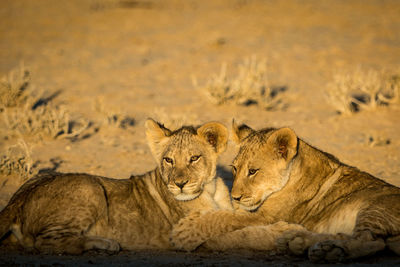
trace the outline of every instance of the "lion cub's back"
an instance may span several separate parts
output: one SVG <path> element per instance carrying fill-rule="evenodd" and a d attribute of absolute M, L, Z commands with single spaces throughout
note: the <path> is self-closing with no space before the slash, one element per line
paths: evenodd
<path fill-rule="evenodd" d="M 23 232 L 36 235 L 42 228 L 50 224 L 63 224 L 73 219 L 78 222 L 80 217 L 83 220 L 94 220 L 106 212 L 107 206 L 105 192 L 101 182 L 103 178 L 86 174 L 61 174 L 55 173 L 37 177 L 29 181 L 20 188 L 11 200 L 9 204 L 20 206 L 19 210 L 21 213 L 16 215 L 19 219 L 24 221 Z"/>

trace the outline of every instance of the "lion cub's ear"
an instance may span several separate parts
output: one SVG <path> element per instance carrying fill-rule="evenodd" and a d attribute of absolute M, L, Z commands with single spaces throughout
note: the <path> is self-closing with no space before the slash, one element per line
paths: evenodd
<path fill-rule="evenodd" d="M 213 146 L 215 150 L 218 154 L 224 151 L 225 151 L 227 145 L 228 137 L 228 131 L 226 127 L 222 124 L 217 122 L 210 122 L 200 126 L 197 130 L 197 134 L 207 142 Z"/>
<path fill-rule="evenodd" d="M 270 137 L 268 138 L 267 143 L 271 145 L 278 156 L 279 157 L 284 159 L 287 161 L 291 160 L 297 153 L 297 148 L 298 140 L 297 136 L 293 130 L 289 128 L 281 128 L 272 133 Z"/>
<path fill-rule="evenodd" d="M 236 144 L 240 144 L 247 136 L 253 132 L 255 131 L 246 125 L 244 124 L 238 126 L 234 120 L 232 120 L 232 139 Z"/>
<path fill-rule="evenodd" d="M 169 138 L 170 134 L 171 136 L 171 131 L 163 126 L 163 125 L 150 118 L 145 121 L 146 135 L 147 141 L 153 155 L 157 160 L 164 149 L 166 147 L 164 147 Z"/>

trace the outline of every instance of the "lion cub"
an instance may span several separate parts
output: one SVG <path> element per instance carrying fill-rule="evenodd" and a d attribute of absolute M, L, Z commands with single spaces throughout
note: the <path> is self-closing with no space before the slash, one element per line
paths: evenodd
<path fill-rule="evenodd" d="M 291 223 L 304 225 L 310 232 L 303 229 L 287 232 L 278 241 L 278 248 L 288 249 L 297 254 L 301 254 L 307 250 L 311 261 L 335 261 L 351 259 L 372 254 L 385 248 L 385 245 L 400 255 L 400 189 L 353 167 L 343 164 L 333 156 L 317 149 L 302 141 L 290 128 L 253 130 L 245 125 L 239 127 L 233 122 L 233 135 L 235 140 L 241 147 L 232 165 L 234 180 L 231 196 L 239 210 L 248 212 L 210 212 L 203 215 L 195 215 L 182 219 L 173 232 L 173 241 L 183 248 L 194 248 L 203 242 L 221 234 L 243 228 L 250 225 L 271 224 L 281 220 Z"/>
<path fill-rule="evenodd" d="M 46 174 L 40 175 L 26 182 L 13 196 L 6 207 L 0 212 L 0 239 L 11 233 L 23 247 L 43 252 L 79 254 L 86 250 L 99 249 L 117 252 L 120 248 L 129 250 L 136 249 L 170 248 L 169 235 L 173 224 L 177 223 L 179 219 L 193 211 L 202 211 L 218 209 L 232 210 L 229 192 L 221 178 L 216 178 L 216 163 L 218 155 L 226 149 L 228 132 L 225 126 L 215 122 L 207 123 L 199 127 L 183 127 L 175 131 L 171 131 L 149 118 L 146 122 L 146 134 L 149 145 L 158 165 L 156 169 L 140 176 L 135 176 L 123 180 L 106 178 L 87 174 Z"/>

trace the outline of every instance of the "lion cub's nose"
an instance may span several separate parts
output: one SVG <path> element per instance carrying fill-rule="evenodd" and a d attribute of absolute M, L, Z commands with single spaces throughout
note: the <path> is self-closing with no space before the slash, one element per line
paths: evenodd
<path fill-rule="evenodd" d="M 181 190 L 188 182 L 188 180 L 184 181 L 176 181 L 174 182 Z"/>
<path fill-rule="evenodd" d="M 234 196 L 232 195 L 233 200 L 238 201 L 240 201 L 242 197 L 242 195 L 238 196 Z"/>

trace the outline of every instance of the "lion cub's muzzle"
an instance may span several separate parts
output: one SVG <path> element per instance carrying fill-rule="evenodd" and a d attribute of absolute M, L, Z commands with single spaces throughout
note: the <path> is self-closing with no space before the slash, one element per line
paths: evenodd
<path fill-rule="evenodd" d="M 242 195 L 236 195 L 232 194 L 232 199 L 236 202 L 240 203 L 241 198 L 242 200 Z"/>
<path fill-rule="evenodd" d="M 174 182 L 175 185 L 182 190 L 183 190 L 183 187 L 187 184 L 189 180 L 187 179 L 175 179 Z"/>
<path fill-rule="evenodd" d="M 247 197 L 240 194 L 231 194 L 232 200 L 233 198 L 233 203 L 235 207 L 243 209 L 249 211 L 254 211 L 258 209 L 258 208 L 262 203 L 262 201 L 257 201 L 251 197 Z"/>
<path fill-rule="evenodd" d="M 183 201 L 187 201 L 196 198 L 200 195 L 202 191 L 202 187 L 196 182 L 192 182 L 190 178 L 176 178 L 171 181 L 168 185 L 168 188 L 170 192 L 174 195 L 175 199 Z"/>

